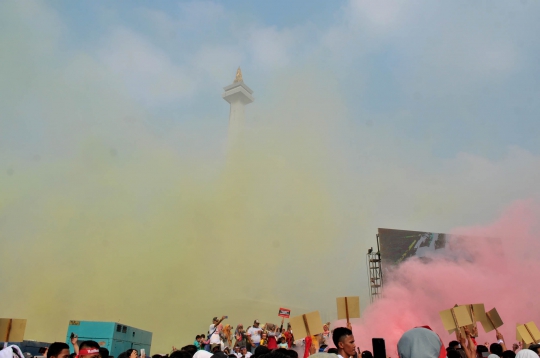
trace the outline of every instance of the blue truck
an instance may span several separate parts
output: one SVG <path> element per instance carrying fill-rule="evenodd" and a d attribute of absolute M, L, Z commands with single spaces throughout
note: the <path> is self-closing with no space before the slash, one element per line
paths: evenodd
<path fill-rule="evenodd" d="M 144 348 L 146 356 L 150 356 L 151 343 L 152 339 L 152 332 L 150 332 L 115 322 L 81 321 L 70 321 L 66 336 L 66 342 L 70 347 L 72 353 L 74 350 L 71 344 L 71 333 L 77 334 L 79 345 L 82 341 L 89 340 L 95 340 L 100 346 L 109 350 L 111 356 L 116 358 L 122 353 L 131 348 L 135 349 L 140 352 Z"/>

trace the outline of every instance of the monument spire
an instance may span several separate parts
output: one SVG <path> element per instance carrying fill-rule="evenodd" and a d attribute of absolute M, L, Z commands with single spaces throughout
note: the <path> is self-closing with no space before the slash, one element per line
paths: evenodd
<path fill-rule="evenodd" d="M 253 91 L 244 83 L 240 67 L 238 67 L 234 81 L 231 85 L 224 87 L 223 99 L 227 101 L 230 105 L 229 128 L 228 140 L 230 144 L 234 143 L 239 135 L 240 135 L 243 129 L 245 118 L 245 105 L 251 103 L 255 100 L 252 95 Z"/>

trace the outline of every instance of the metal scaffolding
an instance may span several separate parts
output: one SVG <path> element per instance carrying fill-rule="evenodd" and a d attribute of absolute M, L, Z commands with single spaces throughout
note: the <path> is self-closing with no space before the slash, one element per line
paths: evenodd
<path fill-rule="evenodd" d="M 382 271 L 381 266 L 381 258 L 379 244 L 379 238 L 377 234 L 377 252 L 373 252 L 373 248 L 369 249 L 366 258 L 366 264 L 368 272 L 368 282 L 370 290 L 370 298 L 371 304 L 377 299 L 382 297 L 383 281 Z"/>

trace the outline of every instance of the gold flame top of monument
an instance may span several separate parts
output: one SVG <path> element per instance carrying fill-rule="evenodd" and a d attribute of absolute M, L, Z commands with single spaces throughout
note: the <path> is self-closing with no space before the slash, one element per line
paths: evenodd
<path fill-rule="evenodd" d="M 234 82 L 235 83 L 239 82 L 243 82 L 242 73 L 240 67 L 237 69 L 236 76 Z"/>

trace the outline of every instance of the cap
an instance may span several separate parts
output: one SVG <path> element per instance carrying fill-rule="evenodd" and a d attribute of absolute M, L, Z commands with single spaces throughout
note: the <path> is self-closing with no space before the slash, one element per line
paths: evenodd
<path fill-rule="evenodd" d="M 219 318 L 215 317 L 214 316 L 213 321 L 218 321 L 218 319 Z"/>
<path fill-rule="evenodd" d="M 254 323 L 255 324 L 259 324 L 260 323 L 259 320 L 255 320 Z"/>

